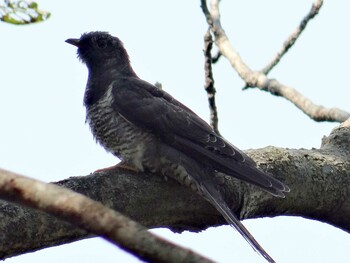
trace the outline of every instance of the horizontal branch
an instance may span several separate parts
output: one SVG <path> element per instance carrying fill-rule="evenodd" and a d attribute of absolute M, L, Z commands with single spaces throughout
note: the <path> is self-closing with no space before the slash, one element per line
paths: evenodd
<path fill-rule="evenodd" d="M 324 138 L 320 149 L 285 149 L 273 147 L 246 151 L 260 167 L 286 183 L 292 189 L 285 199 L 276 198 L 254 187 L 227 177 L 222 179 L 226 182 L 223 184 L 226 200 L 236 200 L 229 205 L 242 219 L 264 217 L 271 217 L 284 215 L 299 216 L 328 223 L 350 233 L 350 204 L 349 200 L 350 192 L 350 128 L 350 119 L 334 130 L 329 136 Z M 115 169 L 81 177 L 73 177 L 58 183 L 60 185 L 88 196 L 128 216 L 149 228 L 167 227 L 176 232 L 180 232 L 185 230 L 198 231 L 214 226 L 225 224 L 225 220 L 221 216 L 209 203 L 190 190 L 169 179 L 165 180 L 161 176 L 146 174 L 138 174 L 120 169 Z M 1 231 L 0 240 L 0 259 L 39 249 L 90 237 L 87 233 L 59 220 L 40 212 L 1 201 L 0 206 L 1 215 L 0 226 Z"/>

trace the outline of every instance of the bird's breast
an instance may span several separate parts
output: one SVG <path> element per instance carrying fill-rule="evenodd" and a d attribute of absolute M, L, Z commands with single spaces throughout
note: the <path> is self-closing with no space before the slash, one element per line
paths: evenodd
<path fill-rule="evenodd" d="M 110 86 L 102 97 L 92 105 L 86 105 L 87 112 L 87 116 L 86 120 L 89 124 L 92 132 L 95 138 L 105 149 L 121 159 L 133 165 L 140 170 L 144 170 L 144 156 L 149 144 L 151 144 L 154 138 L 150 133 L 137 127 L 124 118 L 120 113 L 113 108 L 113 103 L 114 103 L 112 91 L 112 86 Z"/>

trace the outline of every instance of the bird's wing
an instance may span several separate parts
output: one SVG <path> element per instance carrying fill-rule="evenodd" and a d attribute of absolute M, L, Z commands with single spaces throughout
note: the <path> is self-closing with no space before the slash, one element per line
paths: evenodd
<path fill-rule="evenodd" d="M 136 77 L 132 78 L 121 78 L 114 82 L 112 90 L 114 100 L 113 105 L 114 109 L 128 121 L 134 125 L 140 128 L 146 129 L 156 135 L 159 139 L 186 154 L 197 161 L 209 163 L 214 169 L 218 171 L 259 186 L 271 193 L 278 196 L 284 196 L 282 192 L 288 190 L 285 186 L 277 180 L 264 173 L 256 168 L 254 161 L 223 138 L 215 133 L 209 125 L 188 108 L 175 99 L 170 95 L 147 82 Z"/>

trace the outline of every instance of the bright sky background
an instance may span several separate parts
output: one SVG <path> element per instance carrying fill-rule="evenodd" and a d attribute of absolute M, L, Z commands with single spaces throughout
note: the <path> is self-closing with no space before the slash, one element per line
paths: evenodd
<path fill-rule="evenodd" d="M 1 122 L 0 141 L 0 167 L 48 182 L 64 179 L 70 176 L 85 175 L 97 169 L 113 165 L 118 161 L 95 143 L 85 122 L 85 111 L 82 102 L 88 70 L 76 58 L 76 49 L 64 42 L 66 38 L 77 37 L 84 32 L 95 30 L 107 31 L 121 38 L 129 52 L 133 67 L 140 77 L 152 83 L 159 81 L 167 91 L 207 120 L 209 115 L 206 97 L 203 87 L 204 80 L 203 63 L 203 36 L 207 26 L 200 8 L 200 1 L 179 0 L 175 1 L 154 0 L 144 1 L 107 1 L 60 0 L 56 1 L 39 2 L 40 7 L 53 13 L 47 22 L 29 26 L 14 26 L 1 23 L 1 73 L 0 118 Z M 240 91 L 244 84 L 223 57 L 219 64 L 214 66 L 221 133 L 240 149 L 265 147 L 269 145 L 292 148 L 319 148 L 323 136 L 328 135 L 336 123 L 315 123 L 289 102 L 258 90 Z M 348 32 L 350 1 L 327 1 L 318 15 L 292 49 L 269 75 L 297 89 L 316 103 L 329 107 L 337 107 L 350 111 L 349 101 L 350 93 L 348 80 L 350 36 Z M 239 1 L 225 0 L 221 2 L 222 23 L 233 45 L 252 69 L 260 69 L 268 62 L 311 7 L 311 1 L 251 0 Z M 277 262 L 348 262 L 350 255 L 350 235 L 329 225 L 299 218 L 282 217 L 273 219 L 245 220 L 245 225 L 261 244 Z M 265 262 L 250 247 L 240 235 L 228 227 L 220 227 L 197 234 L 173 234 L 167 230 L 154 231 L 191 248 L 219 262 Z M 8 259 L 7 263 L 56 262 L 140 262 L 99 238 L 95 238 Z"/>

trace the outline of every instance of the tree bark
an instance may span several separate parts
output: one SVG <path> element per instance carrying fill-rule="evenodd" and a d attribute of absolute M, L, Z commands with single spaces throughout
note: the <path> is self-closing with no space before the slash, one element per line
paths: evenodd
<path fill-rule="evenodd" d="M 349 200 L 350 192 L 350 119 L 333 130 L 329 136 L 323 138 L 320 149 L 284 149 L 270 146 L 262 149 L 245 151 L 258 163 L 260 168 L 276 177 L 287 184 L 291 189 L 285 199 L 276 198 L 254 187 L 226 176 L 222 178 L 222 189 L 228 202 L 241 219 L 280 216 L 299 216 L 328 223 L 350 233 L 350 204 Z M 73 177 L 56 183 L 88 196 L 128 216 L 149 228 L 166 227 L 177 233 L 185 230 L 198 231 L 214 226 L 225 224 L 225 220 L 221 216 L 211 205 L 195 193 L 172 180 L 150 174 L 138 174 L 118 168 L 95 173 L 87 176 Z M 49 215 L 27 208 L 15 205 L 4 201 L 0 201 L 0 259 L 4 259 L 9 257 L 44 248 L 91 237 L 89 234 Z"/>

